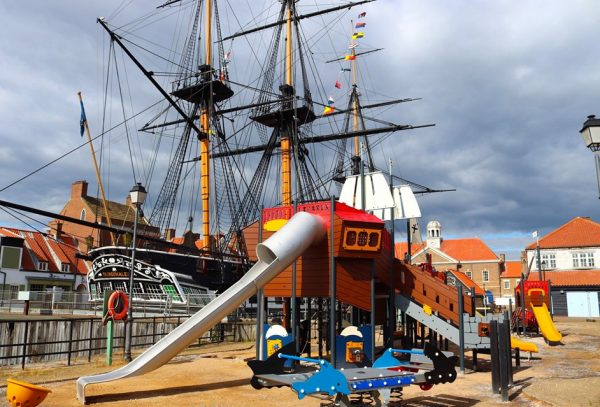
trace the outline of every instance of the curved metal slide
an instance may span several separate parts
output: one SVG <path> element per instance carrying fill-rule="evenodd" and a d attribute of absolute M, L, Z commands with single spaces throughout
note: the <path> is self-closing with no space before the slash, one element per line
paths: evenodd
<path fill-rule="evenodd" d="M 214 300 L 188 319 L 127 365 L 108 373 L 81 377 L 76 381 L 77 398 L 85 404 L 85 389 L 86 385 L 112 381 L 144 374 L 154 370 L 165 364 L 229 314 L 292 263 L 314 242 L 324 236 L 325 230 L 323 221 L 318 217 L 305 212 L 300 212 L 295 215 L 276 233 L 264 242 L 257 245 L 258 262 L 238 281 Z"/>

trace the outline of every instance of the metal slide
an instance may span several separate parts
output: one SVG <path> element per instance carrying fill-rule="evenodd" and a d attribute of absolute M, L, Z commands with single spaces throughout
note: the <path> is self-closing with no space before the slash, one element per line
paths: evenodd
<path fill-rule="evenodd" d="M 557 329 L 552 320 L 551 316 L 545 303 L 542 303 L 541 306 L 536 306 L 532 303 L 530 304 L 533 311 L 539 327 L 545 339 L 552 345 L 560 343 L 562 339 L 562 335 Z"/>
<path fill-rule="evenodd" d="M 263 243 L 258 244 L 257 250 L 258 261 L 241 279 L 195 314 L 188 319 L 127 365 L 108 373 L 81 377 L 76 382 L 77 398 L 85 404 L 85 389 L 87 385 L 111 381 L 141 375 L 154 370 L 165 364 L 229 314 L 292 263 L 314 242 L 325 235 L 325 226 L 320 217 L 304 212 L 299 212 L 292 217 L 282 228 Z"/>

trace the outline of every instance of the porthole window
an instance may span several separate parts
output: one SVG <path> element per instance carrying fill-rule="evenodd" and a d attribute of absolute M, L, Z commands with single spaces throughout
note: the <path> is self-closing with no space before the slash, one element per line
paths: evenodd
<path fill-rule="evenodd" d="M 377 247 L 379 242 L 379 234 L 373 232 L 369 234 L 369 241 L 368 243 L 370 247 Z"/>
<path fill-rule="evenodd" d="M 351 246 L 356 244 L 356 239 L 357 233 L 354 231 L 348 231 L 346 235 L 346 245 L 347 245 Z"/>
<path fill-rule="evenodd" d="M 358 237 L 358 246 L 364 246 L 367 244 L 368 234 L 369 233 L 362 231 L 364 232 L 359 232 Z"/>

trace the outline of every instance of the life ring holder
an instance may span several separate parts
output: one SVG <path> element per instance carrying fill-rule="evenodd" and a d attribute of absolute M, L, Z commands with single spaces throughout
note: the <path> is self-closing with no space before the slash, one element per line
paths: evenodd
<path fill-rule="evenodd" d="M 129 299 L 125 292 L 119 290 L 112 293 L 109 298 L 107 306 L 108 310 L 108 315 L 115 320 L 123 320 L 127 318 L 128 304 Z"/>

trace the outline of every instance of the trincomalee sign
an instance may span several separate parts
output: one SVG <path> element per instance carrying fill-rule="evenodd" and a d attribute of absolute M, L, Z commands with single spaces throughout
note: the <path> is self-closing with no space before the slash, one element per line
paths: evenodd
<path fill-rule="evenodd" d="M 128 280 L 131 270 L 131 261 L 130 257 L 118 254 L 108 254 L 97 257 L 93 262 L 91 271 L 87 274 L 90 282 L 94 281 L 96 282 L 108 280 Z M 134 264 L 135 276 L 136 280 L 148 281 L 160 284 L 166 280 L 172 283 L 172 279 L 169 274 L 156 268 L 156 267 L 140 261 L 136 260 Z"/>

